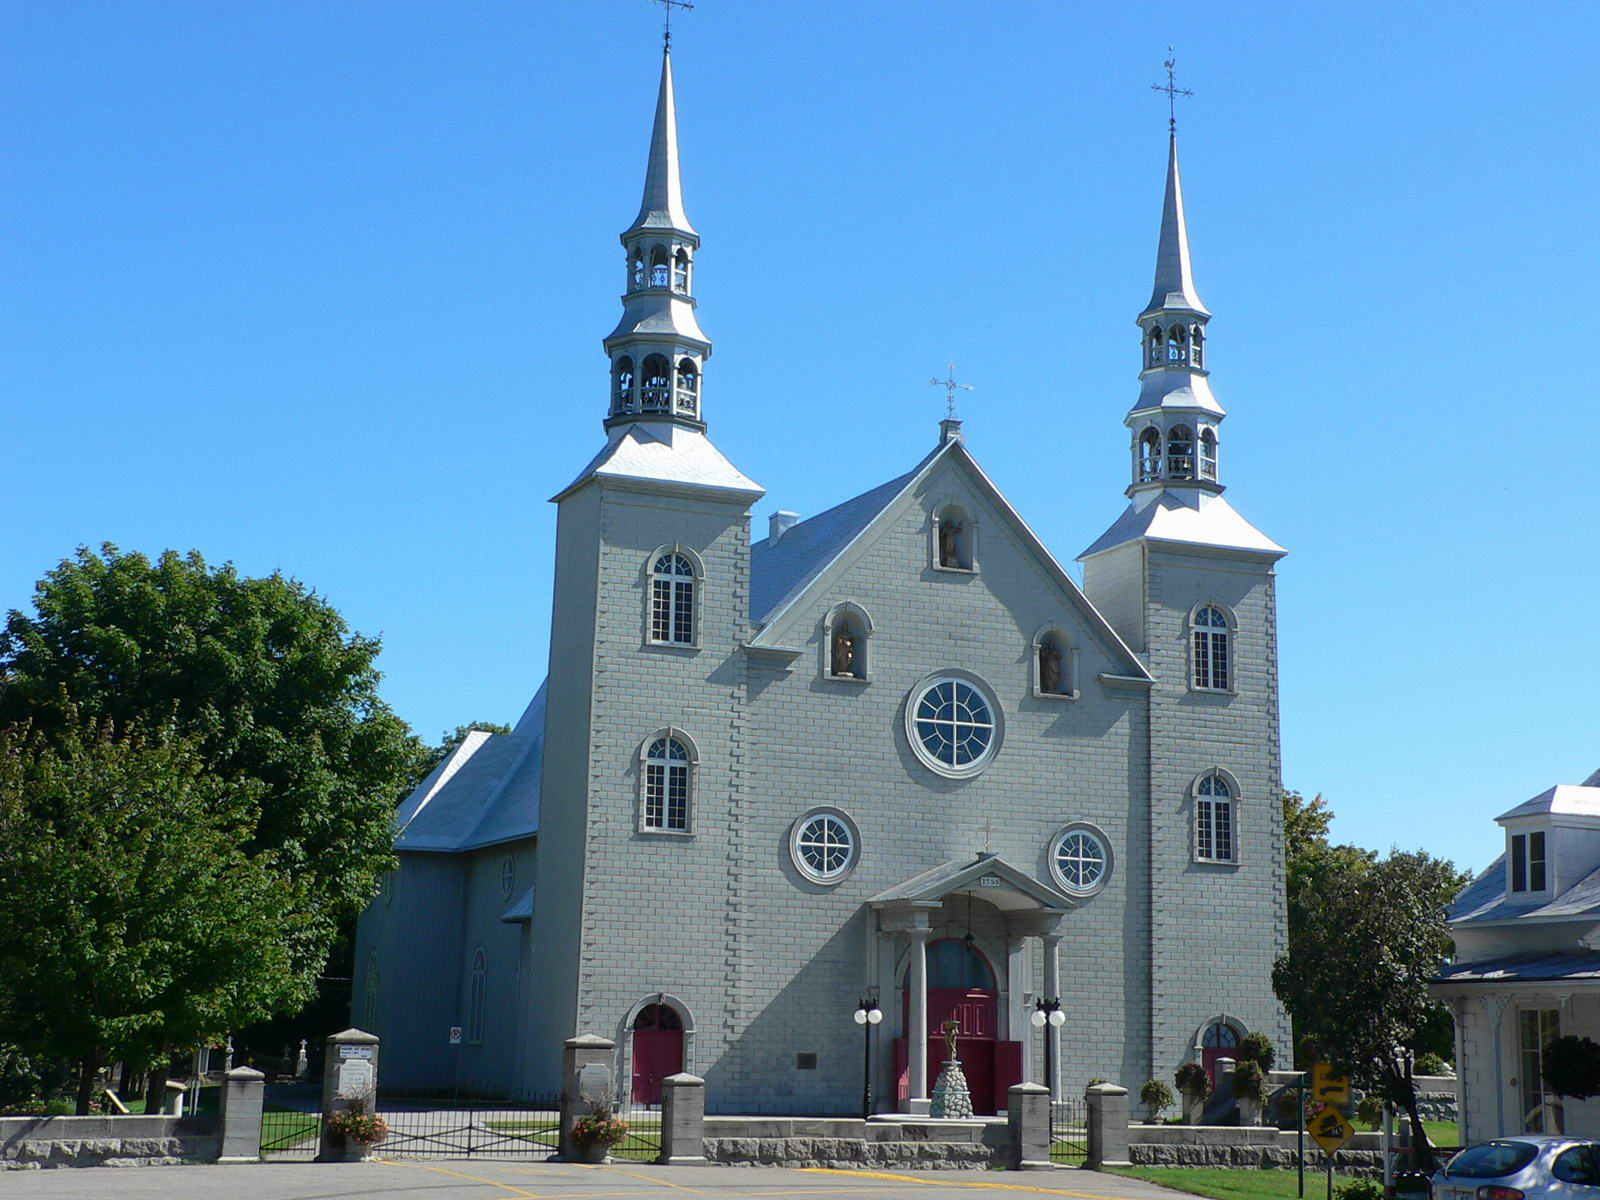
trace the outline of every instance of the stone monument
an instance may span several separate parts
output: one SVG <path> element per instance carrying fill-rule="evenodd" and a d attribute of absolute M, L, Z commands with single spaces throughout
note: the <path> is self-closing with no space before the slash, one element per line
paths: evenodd
<path fill-rule="evenodd" d="M 957 1056 L 956 1045 L 960 1030 L 959 1022 L 947 1019 L 942 1026 L 947 1047 L 947 1057 L 932 1092 L 929 1116 L 933 1118 L 971 1118 L 974 1114 L 967 1082 L 960 1062 Z"/>

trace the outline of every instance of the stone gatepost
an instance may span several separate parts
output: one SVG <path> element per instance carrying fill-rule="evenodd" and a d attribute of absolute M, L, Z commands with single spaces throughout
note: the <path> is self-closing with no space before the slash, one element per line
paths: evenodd
<path fill-rule="evenodd" d="M 612 1040 L 593 1035 L 581 1035 L 565 1041 L 563 1051 L 560 1125 L 557 1158 L 570 1160 L 575 1157 L 571 1131 L 577 1120 L 588 1113 L 593 1103 L 614 1103 L 613 1066 L 617 1044 Z"/>
<path fill-rule="evenodd" d="M 371 1147 L 366 1145 L 348 1146 L 344 1138 L 329 1132 L 328 1121 L 334 1113 L 360 1105 L 370 1112 L 376 1109 L 379 1051 L 380 1038 L 372 1034 L 353 1028 L 328 1036 L 326 1043 L 321 1108 L 322 1123 L 316 1162 L 361 1160 L 369 1156 Z"/>
<path fill-rule="evenodd" d="M 1008 1122 L 1011 1140 L 1015 1149 L 1014 1170 L 1051 1170 L 1050 1096 L 1046 1087 L 1031 1083 L 1021 1083 L 1008 1088 Z"/>
<path fill-rule="evenodd" d="M 704 1155 L 704 1079 L 688 1073 L 678 1073 L 665 1077 L 662 1082 L 661 1153 L 657 1161 L 664 1165 L 706 1165 L 707 1160 Z"/>
<path fill-rule="evenodd" d="M 1105 1082 L 1087 1087 L 1085 1094 L 1087 1113 L 1087 1152 L 1085 1165 L 1091 1169 L 1132 1166 L 1129 1157 L 1129 1113 L 1127 1088 Z"/>
<path fill-rule="evenodd" d="M 265 1077 L 263 1073 L 248 1067 L 237 1067 L 226 1072 L 220 1099 L 222 1134 L 218 1163 L 236 1163 L 259 1162 L 261 1158 L 260 1150 Z"/>

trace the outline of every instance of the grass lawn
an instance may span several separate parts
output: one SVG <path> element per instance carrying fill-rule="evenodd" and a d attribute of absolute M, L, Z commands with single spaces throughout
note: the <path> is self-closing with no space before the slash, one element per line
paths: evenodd
<path fill-rule="evenodd" d="M 320 1124 L 320 1115 L 287 1109 L 273 1104 L 267 1104 L 263 1113 L 262 1140 L 264 1154 L 270 1154 L 274 1150 L 287 1150 L 299 1147 L 318 1136 Z"/>
<path fill-rule="evenodd" d="M 1181 1191 L 1222 1200 L 1295 1200 L 1298 1195 L 1297 1171 L 1288 1170 L 1201 1168 L 1133 1168 L 1116 1170 L 1112 1173 L 1138 1178 Z M 1326 1179 L 1324 1171 L 1314 1168 L 1308 1157 L 1305 1184 L 1306 1200 L 1322 1200 L 1326 1195 Z M 1336 1174 L 1335 1185 L 1342 1180 Z"/>

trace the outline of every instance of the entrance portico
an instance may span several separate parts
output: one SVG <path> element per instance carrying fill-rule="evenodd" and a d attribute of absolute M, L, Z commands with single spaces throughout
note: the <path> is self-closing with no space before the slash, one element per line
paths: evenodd
<path fill-rule="evenodd" d="M 1036 1073 L 1029 1060 L 1028 1013 L 1038 983 L 1047 998 L 1060 995 L 1058 953 L 1060 919 L 1074 907 L 1072 900 L 991 853 L 967 861 L 953 860 L 909 879 L 871 898 L 869 970 L 886 1002 L 883 1006 L 904 1046 L 904 1075 L 893 1080 L 899 1111 L 925 1115 L 931 1102 L 930 1049 L 942 1032 L 930 1026 L 929 944 L 959 939 L 955 952 L 936 955 L 940 965 L 972 963 L 975 975 L 959 981 L 971 986 L 968 1004 L 941 978 L 932 993 L 941 1002 L 940 1018 L 961 1021 L 961 1053 L 989 1054 L 989 1061 L 972 1082 L 976 1111 L 991 1112 L 1002 1105 L 1006 1087 Z M 994 1024 L 987 1028 L 985 994 L 992 989 Z M 990 986 L 984 987 L 984 963 L 993 966 Z M 978 1094 L 978 1079 L 988 1079 L 988 1094 Z M 1043 967 L 1032 965 L 1030 941 L 1038 943 L 1032 954 Z M 880 1085 L 889 1064 L 879 1063 Z M 1059 1081 L 1059 1069 L 1048 1073 Z"/>

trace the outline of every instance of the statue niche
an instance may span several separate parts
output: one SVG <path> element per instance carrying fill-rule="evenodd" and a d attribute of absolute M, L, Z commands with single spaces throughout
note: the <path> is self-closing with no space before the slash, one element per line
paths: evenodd
<path fill-rule="evenodd" d="M 1047 694 L 1061 694 L 1061 677 L 1062 655 L 1055 638 L 1047 637 L 1039 645 L 1039 677 L 1040 691 Z"/>
<path fill-rule="evenodd" d="M 833 631 L 831 649 L 831 674 L 841 677 L 856 678 L 857 638 L 850 630 L 847 620 L 841 616 Z"/>
<path fill-rule="evenodd" d="M 970 565 L 963 561 L 959 542 L 963 525 L 953 517 L 947 516 L 940 520 L 938 533 L 939 555 L 939 566 L 965 569 Z"/>

